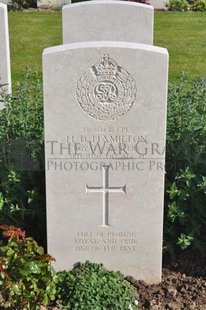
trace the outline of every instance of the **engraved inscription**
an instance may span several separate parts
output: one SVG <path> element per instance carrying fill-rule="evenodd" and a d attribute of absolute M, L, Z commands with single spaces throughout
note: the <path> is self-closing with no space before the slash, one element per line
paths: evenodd
<path fill-rule="evenodd" d="M 103 168 L 103 186 L 101 187 L 90 187 L 86 185 L 86 193 L 103 193 L 103 221 L 101 226 L 106 227 L 110 226 L 109 223 L 109 193 L 126 193 L 126 185 L 122 187 L 109 187 L 109 165 L 105 165 L 101 168 Z"/>
<path fill-rule="evenodd" d="M 102 252 L 106 253 L 115 252 L 120 252 L 129 254 L 133 254 L 137 251 L 138 241 L 136 232 L 109 232 L 105 231 L 97 232 L 93 232 L 77 232 L 74 239 L 74 243 L 75 251 L 80 252 Z"/>
<path fill-rule="evenodd" d="M 104 55 L 101 59 L 81 76 L 77 82 L 76 97 L 81 107 L 87 115 L 97 120 L 106 121 L 114 120 L 126 114 L 131 109 L 136 97 L 136 85 L 134 80 L 130 74 L 125 69 L 121 67 L 112 59 L 108 55 Z"/>

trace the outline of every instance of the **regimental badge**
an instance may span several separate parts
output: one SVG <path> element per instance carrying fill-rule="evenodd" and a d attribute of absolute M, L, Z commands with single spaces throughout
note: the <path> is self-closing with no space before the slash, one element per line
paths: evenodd
<path fill-rule="evenodd" d="M 114 120 L 126 114 L 131 109 L 136 97 L 136 87 L 135 82 L 131 75 L 123 68 L 119 66 L 116 62 L 107 55 L 104 55 L 99 61 L 84 73 L 80 77 L 77 84 L 76 95 L 78 101 L 81 107 L 87 115 L 97 120 L 106 121 Z"/>

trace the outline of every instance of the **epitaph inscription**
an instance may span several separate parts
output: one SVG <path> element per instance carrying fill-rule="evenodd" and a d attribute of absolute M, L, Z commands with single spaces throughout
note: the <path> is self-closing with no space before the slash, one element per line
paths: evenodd
<path fill-rule="evenodd" d="M 138 244 L 138 238 L 136 232 L 130 231 L 124 232 L 126 231 L 118 231 L 120 232 L 113 231 L 109 231 L 105 230 L 100 232 L 88 231 L 81 231 L 77 232 L 74 239 L 74 243 L 75 251 L 83 253 L 86 252 L 99 252 L 103 253 L 116 252 L 132 254 L 136 251 Z"/>
<path fill-rule="evenodd" d="M 109 165 L 105 165 L 101 168 L 103 168 L 103 186 L 101 187 L 90 187 L 86 185 L 86 193 L 102 193 L 103 195 L 103 216 L 102 227 L 106 227 L 110 226 L 109 223 L 109 193 L 126 193 L 126 185 L 121 187 L 110 187 L 109 184 Z"/>
<path fill-rule="evenodd" d="M 76 96 L 81 107 L 87 115 L 97 120 L 104 121 L 109 121 L 114 120 L 126 114 L 131 109 L 136 97 L 136 85 L 133 78 L 125 69 L 121 67 L 111 58 L 106 54 L 90 68 L 87 72 L 83 73 L 77 83 Z"/>

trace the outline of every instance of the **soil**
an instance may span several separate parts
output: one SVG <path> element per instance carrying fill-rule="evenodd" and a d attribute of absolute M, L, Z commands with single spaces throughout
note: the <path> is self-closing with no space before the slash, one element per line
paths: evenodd
<path fill-rule="evenodd" d="M 206 310 L 206 258 L 202 258 L 197 255 L 191 255 L 187 253 L 186 254 L 172 261 L 168 259 L 163 263 L 163 267 L 162 282 L 157 285 L 148 285 L 143 281 L 138 281 L 131 277 L 127 277 L 125 278 L 137 288 L 136 298 L 139 302 L 139 306 L 138 310 Z"/>

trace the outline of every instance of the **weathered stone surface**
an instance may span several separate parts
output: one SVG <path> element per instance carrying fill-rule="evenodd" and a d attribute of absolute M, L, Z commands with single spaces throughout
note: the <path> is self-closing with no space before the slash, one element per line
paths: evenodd
<path fill-rule="evenodd" d="M 153 22 L 154 10 L 152 6 L 132 2 L 122 1 L 90 1 L 86 2 L 81 2 L 64 6 L 62 11 L 63 23 L 63 44 L 87 41 L 122 41 L 140 43 L 152 45 L 153 43 Z"/>
<path fill-rule="evenodd" d="M 7 6 L 5 4 L 1 3 L 0 4 L 0 84 L 2 85 L 7 84 L 4 86 L 4 90 L 8 93 L 10 93 L 11 89 L 11 83 L 10 62 L 10 58 L 9 43 L 8 22 Z M 3 107 L 2 103 L 0 101 L 0 109 L 4 108 Z"/>
<path fill-rule="evenodd" d="M 48 252 L 56 258 L 55 268 L 60 269 L 71 269 L 74 263 L 87 260 L 104 263 L 107 268 L 120 271 L 127 275 L 131 275 L 138 279 L 142 279 L 150 283 L 158 283 L 161 278 L 164 176 L 164 154 L 166 119 L 168 55 L 165 49 L 139 44 L 120 42 L 85 42 L 54 47 L 45 50 L 43 56 L 45 124 L 46 172 L 47 200 Z"/>

